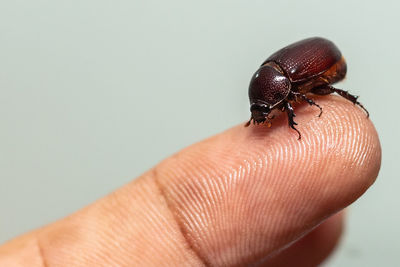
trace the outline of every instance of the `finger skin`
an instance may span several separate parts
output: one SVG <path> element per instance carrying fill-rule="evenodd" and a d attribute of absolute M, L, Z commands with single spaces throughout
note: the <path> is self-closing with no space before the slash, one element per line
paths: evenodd
<path fill-rule="evenodd" d="M 64 219 L 28 235 L 12 241 L 0 248 L 0 260 L 13 261 L 8 255 L 17 255 L 31 248 L 33 255 L 47 266 L 161 266 L 237 266 L 256 263 L 277 252 L 309 232 L 325 219 L 352 203 L 374 182 L 380 167 L 381 151 L 377 134 L 371 122 L 362 111 L 346 100 L 335 96 L 326 96 L 314 100 L 325 109 L 323 115 L 318 119 L 318 111 L 305 105 L 295 106 L 297 128 L 302 132 L 302 140 L 297 140 L 296 132 L 289 129 L 284 114 L 275 118 L 271 129 L 262 125 L 245 128 L 241 125 L 187 148 L 167 159 L 138 179 L 88 207 Z"/>
<path fill-rule="evenodd" d="M 326 218 L 347 206 L 354 201 L 375 181 L 380 165 L 380 146 L 376 132 L 371 122 L 362 111 L 346 100 L 335 96 L 315 99 L 326 110 L 321 118 L 317 118 L 318 110 L 302 105 L 296 107 L 298 128 L 302 133 L 302 140 L 297 140 L 296 132 L 288 129 L 286 117 L 281 116 L 270 129 L 261 125 L 245 128 L 241 125 L 185 150 L 161 163 L 154 174 L 173 214 L 180 226 L 182 232 L 191 248 L 202 261 L 208 265 L 225 266 L 253 263 L 263 258 L 303 235 Z"/>
<path fill-rule="evenodd" d="M 338 244 L 342 233 L 344 229 L 344 216 L 343 211 L 329 218 L 316 228 L 293 244 L 279 252 L 279 253 L 268 258 L 258 266 L 269 267 L 304 267 L 319 266 L 334 250 Z"/>

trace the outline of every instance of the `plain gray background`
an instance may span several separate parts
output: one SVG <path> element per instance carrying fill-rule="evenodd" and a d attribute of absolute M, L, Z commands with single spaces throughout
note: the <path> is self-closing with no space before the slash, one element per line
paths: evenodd
<path fill-rule="evenodd" d="M 380 135 L 383 152 L 382 168 L 378 180 L 367 193 L 350 208 L 347 230 L 340 247 L 326 266 L 395 266 L 399 266 L 400 234 L 399 192 L 400 188 L 398 154 L 400 133 L 398 116 L 400 43 L 399 30 L 399 2 L 392 1 L 123 1 L 91 0 L 87 1 L 1 0 L 0 6 L 0 242 L 5 241 L 26 231 L 58 219 L 101 197 L 126 183 L 166 157 L 186 146 L 244 121 L 249 117 L 247 91 L 249 79 L 261 62 L 273 52 L 285 45 L 309 36 L 321 36 L 334 40 L 348 61 L 348 77 L 340 86 L 360 95 Z"/>

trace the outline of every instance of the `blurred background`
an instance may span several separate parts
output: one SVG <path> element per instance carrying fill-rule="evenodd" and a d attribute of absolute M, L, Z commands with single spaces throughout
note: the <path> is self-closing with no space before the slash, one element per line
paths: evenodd
<path fill-rule="evenodd" d="M 400 186 L 398 157 L 400 130 L 397 106 L 400 90 L 398 85 L 400 53 L 398 1 L 208 1 L 111 1 L 101 0 L 55 1 L 2 0 L 0 4 L 0 243 L 24 232 L 60 218 L 107 194 L 139 175 L 164 158 L 186 146 L 249 119 L 247 89 L 250 78 L 257 68 L 270 54 L 286 45 L 307 37 L 322 36 L 334 41 L 348 61 L 348 78 L 338 86 L 361 96 L 360 100 L 368 109 L 380 135 L 383 149 L 382 168 L 377 182 L 349 209 L 347 229 L 340 247 L 325 266 L 393 266 L 399 266 L 400 234 L 399 192 Z"/>

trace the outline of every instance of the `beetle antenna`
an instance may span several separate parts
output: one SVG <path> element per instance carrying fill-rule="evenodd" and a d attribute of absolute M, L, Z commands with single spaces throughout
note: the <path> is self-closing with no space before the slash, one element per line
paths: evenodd
<path fill-rule="evenodd" d="M 250 118 L 250 119 L 244 126 L 244 127 L 248 127 L 251 123 L 252 118 Z"/>

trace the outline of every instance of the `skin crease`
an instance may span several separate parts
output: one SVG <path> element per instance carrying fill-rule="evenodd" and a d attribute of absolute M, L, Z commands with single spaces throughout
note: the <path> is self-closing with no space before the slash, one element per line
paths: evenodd
<path fill-rule="evenodd" d="M 316 266 L 330 254 L 338 241 L 343 228 L 343 213 L 328 218 L 343 209 L 361 196 L 376 179 L 380 167 L 381 151 L 378 136 L 372 124 L 363 111 L 348 101 L 338 96 L 312 97 L 323 107 L 324 113 L 318 118 L 319 109 L 303 104 L 295 105 L 297 128 L 302 132 L 302 139 L 297 141 L 297 133 L 288 128 L 286 114 L 278 112 L 271 128 L 261 125 L 244 128 L 244 123 L 185 149 L 167 159 L 137 179 L 89 206 L 59 221 L 12 240 L 0 247 L 0 266 L 245 266 L 249 265 L 272 266 Z"/>
<path fill-rule="evenodd" d="M 344 226 L 343 226 L 344 212 L 340 212 L 325 221 L 311 232 L 293 244 L 276 255 L 269 257 L 263 262 L 261 262 L 258 266 L 288 267 L 299 266 L 316 266 L 331 254 L 338 242 Z"/>

